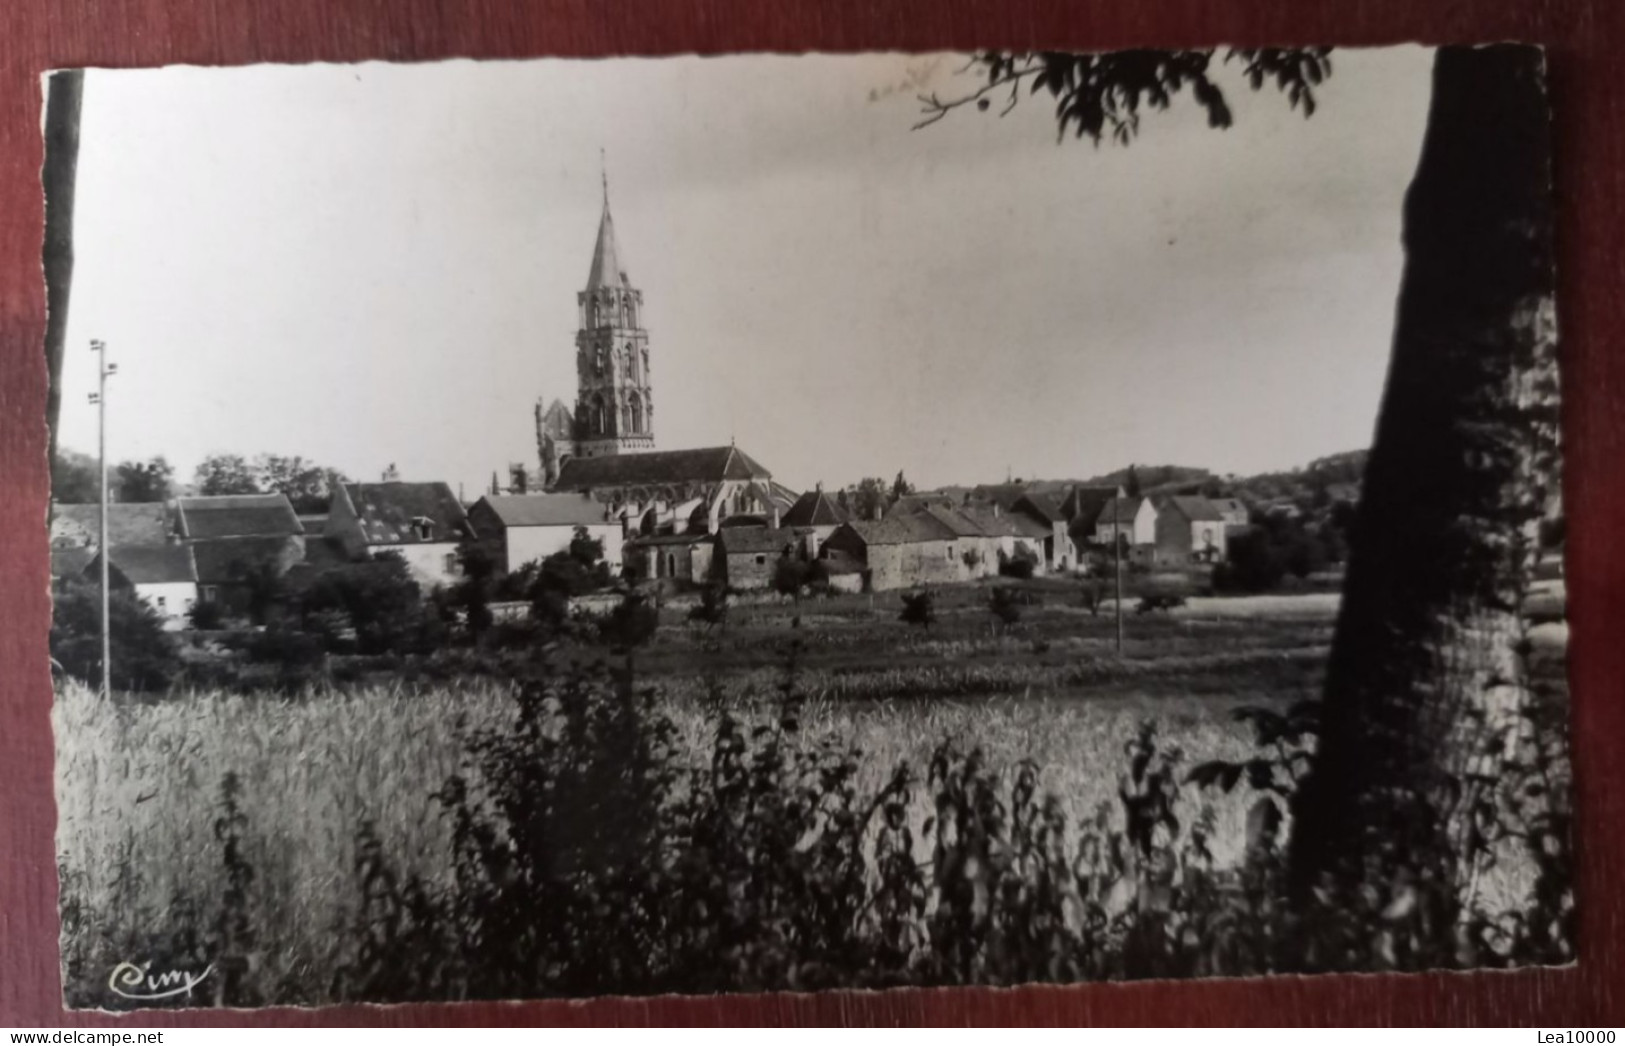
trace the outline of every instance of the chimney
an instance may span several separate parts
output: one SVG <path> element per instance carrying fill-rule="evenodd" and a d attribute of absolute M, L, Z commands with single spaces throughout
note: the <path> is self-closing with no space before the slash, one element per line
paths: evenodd
<path fill-rule="evenodd" d="M 771 525 L 773 529 L 780 529 L 780 511 L 778 503 L 775 499 L 772 503 L 772 510 Z"/>
<path fill-rule="evenodd" d="M 996 500 L 992 506 L 994 519 L 1000 518 L 1001 512 L 1001 505 Z"/>

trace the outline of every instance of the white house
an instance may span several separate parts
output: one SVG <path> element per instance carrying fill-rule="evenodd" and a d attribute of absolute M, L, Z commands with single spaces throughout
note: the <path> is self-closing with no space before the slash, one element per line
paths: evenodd
<path fill-rule="evenodd" d="M 622 568 L 623 526 L 604 503 L 589 495 L 577 493 L 553 494 L 487 495 L 468 508 L 468 520 L 480 540 L 492 553 L 500 571 L 507 572 L 568 549 L 578 528 L 585 530 L 588 536 L 601 542 L 605 561 L 617 575 Z"/>
<path fill-rule="evenodd" d="M 165 629 L 173 631 L 186 627 L 188 616 L 198 597 L 197 571 L 192 549 L 183 543 L 162 545 L 114 547 L 109 564 L 109 580 L 114 588 L 130 588 L 163 619 Z M 101 557 L 98 553 L 84 569 L 86 576 L 99 577 Z"/>
<path fill-rule="evenodd" d="M 425 587 L 453 584 L 462 577 L 461 545 L 474 536 L 466 512 L 445 482 L 389 482 L 339 484 L 334 491 L 323 536 L 340 544 L 351 558 L 362 559 L 387 551 L 401 555 L 414 578 Z"/>
<path fill-rule="evenodd" d="M 1158 561 L 1163 563 L 1216 562 L 1226 558 L 1226 522 L 1223 514 L 1209 499 L 1199 496 L 1168 496 L 1158 500 L 1155 526 Z"/>
<path fill-rule="evenodd" d="M 1150 499 L 1141 497 L 1112 497 L 1105 502 L 1096 518 L 1094 526 L 1094 541 L 1110 548 L 1115 533 L 1120 538 L 1126 536 L 1130 546 L 1154 545 L 1157 537 L 1156 525 L 1157 511 Z"/>

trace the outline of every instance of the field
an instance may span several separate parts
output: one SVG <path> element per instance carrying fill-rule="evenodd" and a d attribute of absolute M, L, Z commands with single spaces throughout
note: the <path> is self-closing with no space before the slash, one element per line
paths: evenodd
<path fill-rule="evenodd" d="M 904 762 L 921 774 L 937 745 L 948 740 L 983 750 L 1007 782 L 1025 759 L 1040 767 L 1039 789 L 1056 795 L 1073 827 L 1115 808 L 1127 743 L 1152 719 L 1160 751 L 1186 765 L 1251 753 L 1250 731 L 1230 714 L 1245 704 L 1279 708 L 1316 695 L 1335 611 L 1335 596 L 1196 601 L 1172 612 L 1127 616 L 1124 655 L 1114 654 L 1112 615 L 1073 605 L 1074 590 L 1034 583 L 1017 623 L 996 622 L 979 586 L 939 591 L 937 623 L 921 629 L 898 622 L 896 597 L 843 596 L 794 604 L 770 600 L 737 604 L 724 627 L 689 625 L 683 601 L 663 607 L 661 629 L 637 658 L 639 686 L 652 686 L 677 728 L 677 748 L 691 764 L 708 759 L 718 702 L 749 720 L 766 721 L 794 650 L 796 687 L 807 698 L 797 744 L 835 739 L 860 751 L 859 791 L 872 796 Z M 499 681 L 431 685 L 376 685 L 297 695 L 185 693 L 102 708 L 82 686 L 61 686 L 55 711 L 66 976 L 69 994 L 96 987 L 105 966 L 148 949 L 182 916 L 217 911 L 229 886 L 216 833 L 225 776 L 236 774 L 244 832 L 242 859 L 254 872 L 247 899 L 259 977 L 286 998 L 321 999 L 332 971 L 346 964 L 360 907 L 357 827 L 368 821 L 402 874 L 444 883 L 452 868 L 450 825 L 432 796 L 452 774 L 471 772 L 466 738 L 513 722 L 514 690 Z M 1178 816 L 1186 828 L 1211 803 L 1217 861 L 1235 861 L 1251 796 L 1244 785 L 1229 795 L 1188 789 Z M 931 809 L 918 791 L 908 815 L 918 841 Z"/>
<path fill-rule="evenodd" d="M 352 966 L 368 901 L 368 854 L 387 854 L 392 875 L 447 889 L 453 884 L 454 827 L 436 795 L 455 774 L 481 784 L 471 738 L 514 731 L 518 688 L 507 681 L 471 678 L 451 683 L 356 685 L 294 694 L 185 692 L 139 701 L 121 696 L 105 708 L 82 686 L 64 683 L 55 708 L 65 979 L 70 1002 L 102 1006 L 106 970 L 132 956 L 186 952 L 199 926 L 219 936 L 229 908 L 254 929 L 245 961 L 262 998 L 312 1003 L 335 998 L 334 973 Z M 716 754 L 718 716 L 725 712 L 751 729 L 771 725 L 784 685 L 804 700 L 792 747 L 854 751 L 856 794 L 874 798 L 905 765 L 918 782 L 940 744 L 983 751 L 1008 804 L 1022 765 L 1036 766 L 1038 793 L 1054 795 L 1069 854 L 1099 817 L 1120 833 L 1131 744 L 1152 723 L 1157 752 L 1183 780 L 1190 767 L 1209 760 L 1237 761 L 1256 754 L 1250 726 L 1233 715 L 1246 706 L 1280 711 L 1319 694 L 1337 606 L 1336 594 L 1193 599 L 1170 611 L 1125 614 L 1124 651 L 1116 653 L 1112 608 L 1084 608 L 1074 587 L 1036 581 L 1023 586 L 1018 621 L 998 621 L 989 611 L 986 585 L 937 590 L 935 623 L 921 628 L 899 622 L 896 596 L 840 596 L 794 603 L 765 597 L 735 602 L 725 624 L 708 627 L 689 622 L 690 599 L 667 602 L 656 635 L 636 653 L 636 679 L 673 724 L 675 763 L 702 772 Z M 1244 782 L 1229 792 L 1183 785 L 1174 804 L 1170 854 L 1206 847 L 1216 868 L 1235 867 L 1245 844 L 1248 812 L 1261 797 Z M 905 812 L 915 864 L 928 868 L 933 800 L 926 788 L 914 788 Z M 1561 682 L 1563 626 L 1559 620 L 1536 628 L 1541 674 Z M 554 670 L 607 655 L 600 650 L 560 651 Z M 1551 620 L 1561 618 L 1561 586 L 1546 583 L 1542 592 Z M 872 891 L 875 825 L 862 828 Z M 228 833 L 237 852 L 222 856 Z"/>

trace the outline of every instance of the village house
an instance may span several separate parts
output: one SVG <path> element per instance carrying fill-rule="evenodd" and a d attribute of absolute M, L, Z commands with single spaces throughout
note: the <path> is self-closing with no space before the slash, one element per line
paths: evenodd
<path fill-rule="evenodd" d="M 1243 528 L 1250 525 L 1250 514 L 1245 504 L 1237 498 L 1214 498 L 1209 499 L 1213 506 L 1219 513 L 1227 528 Z"/>
<path fill-rule="evenodd" d="M 173 631 L 187 627 L 189 614 L 198 597 L 198 579 L 192 548 L 182 544 L 113 546 L 108 564 L 109 580 L 111 588 L 133 590 L 162 620 L 165 630 Z M 101 553 L 97 552 L 83 567 L 84 576 L 99 578 Z"/>
<path fill-rule="evenodd" d="M 324 536 L 337 542 L 351 559 L 366 559 L 385 551 L 400 554 L 415 580 L 428 587 L 453 584 L 462 577 L 460 546 L 474 535 L 466 511 L 445 482 L 384 482 L 339 484 L 334 489 Z"/>
<path fill-rule="evenodd" d="M 568 550 L 578 528 L 602 544 L 604 560 L 615 574 L 622 569 L 623 525 L 611 517 L 605 505 L 586 494 L 523 494 L 484 496 L 468 508 L 468 520 L 483 547 L 490 551 L 499 571 L 510 572 L 528 563 L 541 561 L 555 553 Z"/>
<path fill-rule="evenodd" d="M 247 495 L 183 496 L 175 499 L 175 523 L 177 535 L 183 540 L 196 541 L 249 537 L 275 537 L 304 539 L 305 531 L 289 499 L 281 493 Z"/>
<path fill-rule="evenodd" d="M 198 602 L 218 604 L 231 615 L 246 613 L 255 600 L 255 587 L 267 585 L 270 579 L 285 577 L 307 557 L 307 544 L 303 537 L 290 535 L 235 537 L 190 542 L 188 546 L 195 562 Z M 116 549 L 114 563 L 118 561 Z"/>
<path fill-rule="evenodd" d="M 789 528 L 741 527 L 726 527 L 716 534 L 712 576 L 734 590 L 743 591 L 766 589 L 772 586 L 780 561 L 806 558 L 811 532 L 799 533 Z"/>
<path fill-rule="evenodd" d="M 1156 544 L 1156 508 L 1150 499 L 1142 497 L 1114 497 L 1106 501 L 1093 523 L 1093 542 L 1110 550 L 1115 535 L 1120 542 L 1125 539 L 1129 550 L 1143 558 L 1149 556 Z"/>
<path fill-rule="evenodd" d="M 1157 498 L 1154 529 L 1156 537 L 1156 561 L 1164 564 L 1211 563 L 1223 560 L 1226 554 L 1226 522 L 1218 509 L 1204 496 L 1175 496 Z"/>
<path fill-rule="evenodd" d="M 1010 510 L 1012 514 L 1025 517 L 1037 523 L 1040 528 L 1033 532 L 1035 538 L 1042 541 L 1040 565 L 1046 572 L 1065 572 L 1077 562 L 1077 554 L 1069 532 L 1069 522 L 1061 503 L 1054 495 L 1037 491 L 1024 494 L 1015 501 Z"/>
<path fill-rule="evenodd" d="M 807 531 L 813 535 L 814 539 L 810 553 L 816 555 L 819 546 L 835 529 L 852 518 L 851 513 L 824 492 L 822 484 L 818 484 L 812 491 L 805 492 L 782 514 L 781 525 Z"/>
<path fill-rule="evenodd" d="M 980 557 L 985 546 L 986 536 L 966 537 L 931 512 L 893 513 L 875 521 L 850 521 L 837 528 L 823 544 L 820 557 L 845 570 L 855 565 L 862 573 L 864 587 L 871 591 L 885 591 L 924 585 L 958 582 L 971 579 L 973 569 L 967 559 Z M 977 557 L 967 557 L 973 551 Z"/>

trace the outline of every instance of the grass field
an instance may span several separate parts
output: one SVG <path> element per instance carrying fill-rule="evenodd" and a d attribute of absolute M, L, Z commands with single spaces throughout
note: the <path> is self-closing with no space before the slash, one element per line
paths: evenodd
<path fill-rule="evenodd" d="M 1041 767 L 1040 788 L 1059 797 L 1073 827 L 1114 804 L 1126 744 L 1148 717 L 1157 723 L 1159 744 L 1188 763 L 1250 754 L 1250 735 L 1230 714 L 1244 704 L 1278 707 L 1317 695 L 1335 608 L 1335 597 L 1201 602 L 1166 615 L 1128 616 L 1123 656 L 1114 653 L 1112 616 L 1069 605 L 1071 592 L 1039 586 L 1015 625 L 996 624 L 977 585 L 939 595 L 939 621 L 927 630 L 897 622 L 894 598 L 853 596 L 795 604 L 766 602 L 735 606 L 725 629 L 688 625 L 683 604 L 664 607 L 661 630 L 639 657 L 639 684 L 656 687 L 678 730 L 678 748 L 696 763 L 708 757 L 715 690 L 738 714 L 766 719 L 793 643 L 799 690 L 808 697 L 799 742 L 810 745 L 832 736 L 862 752 L 860 787 L 873 794 L 904 761 L 921 772 L 936 745 L 948 739 L 983 749 L 1006 775 L 1025 759 Z M 358 909 L 357 826 L 368 820 L 401 872 L 439 883 L 451 873 L 450 829 L 431 796 L 453 774 L 470 770 L 464 741 L 474 730 L 503 728 L 515 715 L 512 689 L 489 680 L 424 687 L 389 685 L 290 696 L 187 693 L 102 708 L 83 686 L 63 685 L 55 710 L 67 985 L 95 984 L 105 965 L 142 951 L 187 913 L 216 911 L 226 886 L 216 829 L 223 780 L 235 773 L 247 829 L 243 855 L 254 874 L 247 904 L 255 927 L 257 975 L 283 998 L 320 999 L 329 973 L 344 963 Z M 1244 786 L 1231 795 L 1188 793 L 1179 817 L 1186 827 L 1211 803 L 1218 861 L 1235 859 L 1250 798 Z M 917 827 L 931 813 L 919 792 L 909 818 Z"/>

